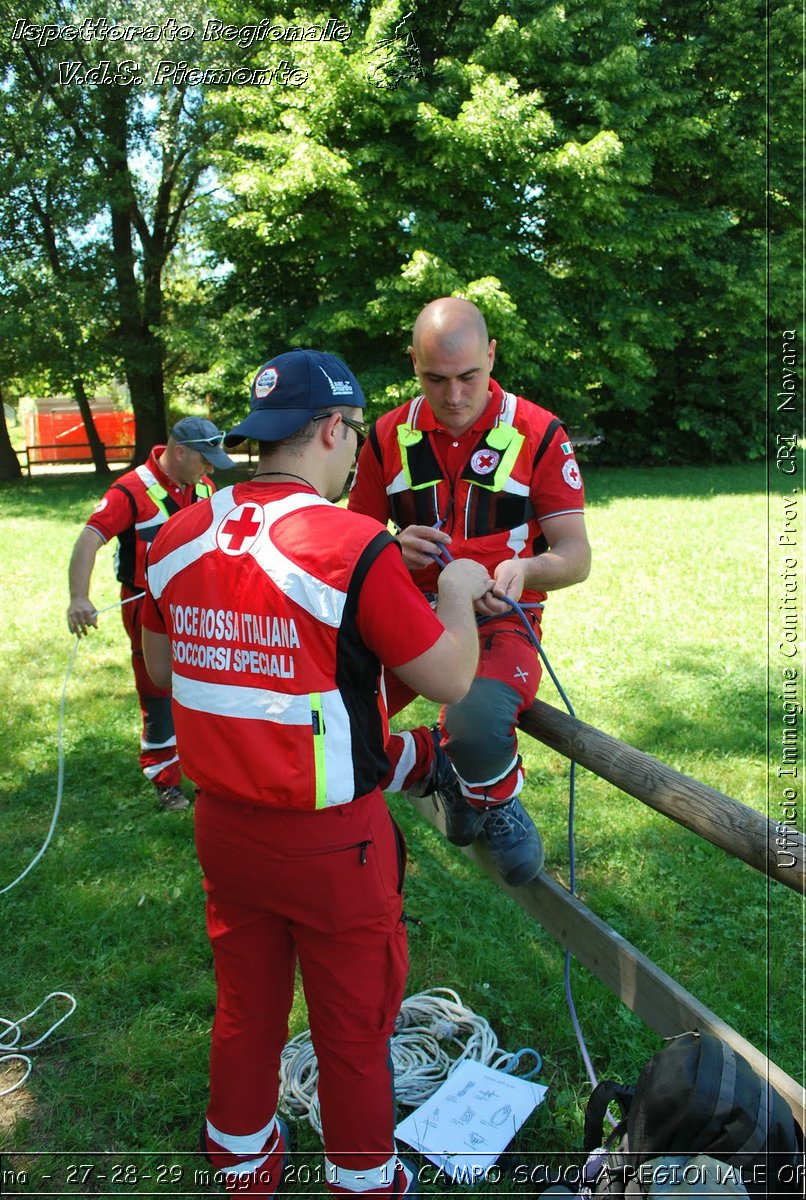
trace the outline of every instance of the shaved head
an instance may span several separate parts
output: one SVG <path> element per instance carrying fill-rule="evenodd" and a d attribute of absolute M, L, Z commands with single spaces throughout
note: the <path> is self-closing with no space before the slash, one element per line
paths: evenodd
<path fill-rule="evenodd" d="M 447 352 L 454 353 L 473 336 L 486 347 L 489 341 L 489 337 L 484 317 L 476 305 L 469 301 L 455 297 L 443 297 L 429 303 L 419 314 L 414 325 L 412 337 L 413 346 L 416 352 L 425 339 L 436 338 Z"/>
<path fill-rule="evenodd" d="M 455 297 L 443 297 L 428 304 L 416 318 L 409 353 L 425 397 L 439 423 L 452 434 L 459 435 L 472 426 L 487 407 L 490 375 L 494 362 L 495 342 L 489 339 L 484 317 L 474 303 Z"/>

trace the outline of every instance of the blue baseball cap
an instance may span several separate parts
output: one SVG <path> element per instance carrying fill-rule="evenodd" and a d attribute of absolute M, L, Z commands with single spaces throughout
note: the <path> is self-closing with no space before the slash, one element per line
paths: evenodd
<path fill-rule="evenodd" d="M 213 467 L 225 470 L 235 466 L 235 462 L 225 454 L 221 447 L 224 441 L 224 434 L 220 432 L 213 422 L 204 418 L 192 416 L 179 420 L 170 431 L 170 436 L 179 444 L 186 445 L 200 452 Z"/>
<path fill-rule="evenodd" d="M 226 446 L 231 447 L 247 439 L 270 442 L 282 440 L 292 435 L 310 420 L 313 414 L 335 404 L 365 408 L 365 397 L 357 380 L 346 364 L 332 354 L 310 349 L 296 349 L 276 356 L 261 367 L 251 386 L 251 412 L 243 421 L 228 432 L 224 440 Z"/>

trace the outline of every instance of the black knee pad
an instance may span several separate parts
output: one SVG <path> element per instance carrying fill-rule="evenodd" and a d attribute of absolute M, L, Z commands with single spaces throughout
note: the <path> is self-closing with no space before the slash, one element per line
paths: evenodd
<path fill-rule="evenodd" d="M 517 739 L 515 725 L 521 701 L 517 691 L 501 681 L 484 677 L 475 679 L 467 695 L 457 704 L 445 706 L 444 728 L 448 736 L 447 747 L 453 765 L 463 780 L 469 784 L 478 783 L 497 778 L 507 770 L 517 753 Z"/>
<path fill-rule="evenodd" d="M 171 706 L 171 696 L 165 697 L 147 697 L 143 699 L 144 721 L 143 737 L 150 745 L 159 745 L 170 741 L 174 735 L 174 730 Z"/>

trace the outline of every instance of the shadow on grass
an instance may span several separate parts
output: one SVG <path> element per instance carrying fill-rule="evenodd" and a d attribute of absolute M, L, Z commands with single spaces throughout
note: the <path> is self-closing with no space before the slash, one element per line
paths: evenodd
<path fill-rule="evenodd" d="M 629 732 L 609 728 L 606 732 L 665 762 L 680 754 L 698 753 L 723 758 L 731 755 L 744 758 L 763 752 L 767 719 L 767 699 L 764 679 L 756 685 L 752 682 L 753 663 L 748 655 L 746 668 L 728 671 L 717 652 L 698 649 L 695 653 L 682 651 L 672 655 L 662 674 L 654 679 L 645 672 L 624 673 L 619 689 L 626 695 L 633 694 L 635 702 L 631 710 Z M 648 704 L 648 688 L 652 699 Z M 729 793 L 729 785 L 721 789 Z"/>
<path fill-rule="evenodd" d="M 121 470 L 115 470 L 109 478 L 100 479 L 91 473 L 68 473 L 57 475 L 41 475 L 10 482 L 0 482 L 0 510 L 5 518 L 20 517 L 31 519 L 50 516 L 57 509 L 62 516 L 66 510 L 76 509 L 76 521 L 86 520 L 96 503 L 111 484 L 125 472 Z M 76 536 L 80 530 L 80 523 L 76 530 Z"/>
<path fill-rule="evenodd" d="M 65 693 L 64 737 L 67 769 L 82 740 L 94 738 L 91 732 L 81 735 L 81 713 L 89 706 L 107 700 L 115 705 L 114 723 L 129 721 L 131 729 L 131 738 L 119 761 L 137 762 L 140 727 L 140 714 L 128 659 L 94 657 L 90 666 L 82 659 L 80 647 Z M 17 679 L 9 678 L 0 689 L 0 711 L 13 714 L 14 738 L 4 744 L 2 771 L 4 775 L 25 771 L 25 763 L 31 743 L 53 747 L 50 756 L 53 766 L 53 790 L 55 794 L 58 764 L 59 712 L 65 675 L 55 681 L 48 700 L 32 699 L 20 691 Z M 110 744 L 109 730 L 100 729 L 97 734 L 95 759 L 90 761 L 91 774 L 94 778 L 105 763 L 114 764 L 118 753 Z M 64 670 L 70 661 L 71 642 L 65 637 Z M 18 662 L 25 662 L 25 650 L 14 653 Z M 129 685 L 128 693 L 121 695 L 122 682 Z M 36 639 L 31 639 L 32 655 Z"/>
<path fill-rule="evenodd" d="M 16 481 L 0 481 L 0 510 L 5 518 L 22 517 L 30 519 L 50 516 L 56 508 L 63 514 L 65 509 L 76 508 L 76 536 L 97 502 L 108 488 L 130 468 L 125 466 L 114 469 L 109 477 L 99 478 L 92 472 L 67 472 L 55 474 L 36 474 L 30 479 L 26 476 Z M 220 488 L 249 479 L 256 467 L 254 461 L 251 466 L 239 463 L 234 469 L 216 475 L 216 485 Z"/>
<path fill-rule="evenodd" d="M 108 724 L 82 724 L 74 712 L 69 714 L 64 740 L 61 807 L 49 850 L 22 886 L 38 888 L 40 875 L 56 871 L 48 885 L 58 894 L 72 878 L 100 880 L 107 877 L 114 887 L 109 902 L 114 908 L 118 882 L 124 892 L 138 869 L 159 867 L 166 856 L 182 853 L 184 871 L 191 867 L 198 876 L 193 843 L 192 809 L 176 813 L 160 812 L 155 791 L 139 770 L 139 714 L 136 702 L 115 704 L 121 668 L 109 663 L 96 673 L 91 691 L 111 697 Z M 5 822 L 0 859 L 0 888 L 20 873 L 44 842 L 57 805 L 59 778 L 58 739 L 55 716 L 40 739 L 45 744 L 44 750 L 37 748 L 38 769 L 26 767 L 27 733 L 42 728 L 42 715 L 35 705 L 17 704 L 16 728 L 25 730 L 26 738 L 14 757 L 4 763 Z M 192 785 L 185 783 L 185 789 L 192 797 Z M 18 892 L 12 891 L 8 897 L 13 903 Z"/>

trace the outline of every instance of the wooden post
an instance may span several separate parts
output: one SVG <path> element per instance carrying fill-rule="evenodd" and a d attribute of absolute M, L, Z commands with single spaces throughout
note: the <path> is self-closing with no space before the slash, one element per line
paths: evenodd
<path fill-rule="evenodd" d="M 806 839 L 801 831 L 779 834 L 775 823 L 759 812 L 667 766 L 659 760 L 537 699 L 520 720 L 520 727 L 527 733 L 603 778 L 625 792 L 795 891 L 806 892 Z"/>
<path fill-rule="evenodd" d="M 543 872 L 531 883 L 519 888 L 509 888 L 497 873 L 481 841 L 461 851 L 473 861 L 514 901 L 542 925 L 549 933 L 647 1025 L 663 1037 L 674 1036 L 692 1029 L 707 1030 L 728 1044 L 777 1089 L 786 1100 L 802 1128 L 806 1128 L 806 1094 L 803 1087 L 699 1001 L 558 883 Z M 444 833 L 444 816 L 429 797 L 407 798 L 429 822 Z"/>

